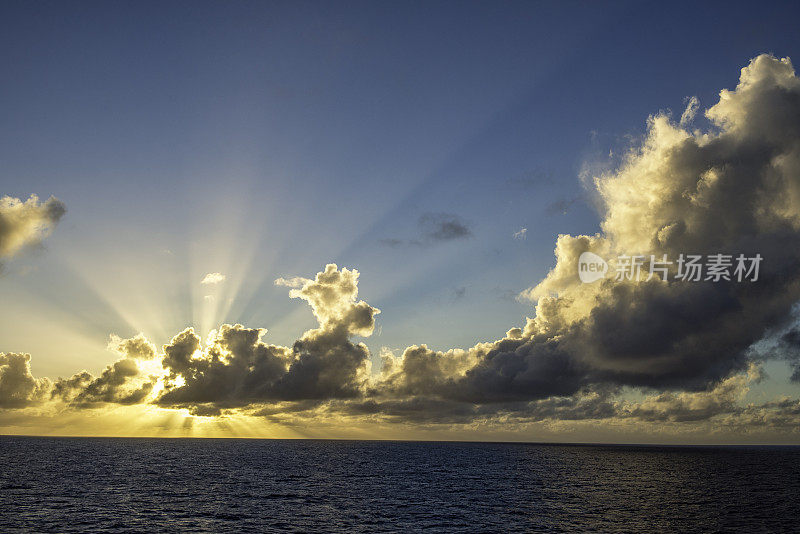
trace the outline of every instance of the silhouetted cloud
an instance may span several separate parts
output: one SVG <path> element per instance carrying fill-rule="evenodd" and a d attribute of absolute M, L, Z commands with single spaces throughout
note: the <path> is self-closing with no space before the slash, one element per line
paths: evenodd
<path fill-rule="evenodd" d="M 190 327 L 174 338 L 164 349 L 163 367 L 170 372 L 164 391 L 156 401 L 162 405 L 192 405 L 201 404 L 242 405 L 256 402 L 313 399 L 348 398 L 359 396 L 369 375 L 368 365 L 370 354 L 365 344 L 351 342 L 350 336 L 371 336 L 379 310 L 357 299 L 359 273 L 330 264 L 312 280 L 303 278 L 277 279 L 276 285 L 291 286 L 290 297 L 305 300 L 310 306 L 320 326 L 307 332 L 290 347 L 268 345 L 261 340 L 267 330 L 246 328 L 241 325 L 224 325 L 210 336 L 203 348 L 198 337 Z"/>
<path fill-rule="evenodd" d="M 155 347 L 141 333 L 133 338 L 124 340 L 112 335 L 109 349 L 124 357 L 105 368 L 99 377 L 95 377 L 85 370 L 67 379 L 59 379 L 53 385 L 51 397 L 78 407 L 89 407 L 104 403 L 127 404 L 135 404 L 143 402 L 155 385 L 157 377 L 144 375 L 139 368 L 139 360 L 153 360 L 157 354 Z"/>
<path fill-rule="evenodd" d="M 41 402 L 45 397 L 50 388 L 50 382 L 46 379 L 37 379 L 32 376 L 30 368 L 30 355 L 21 353 L 0 353 L 0 408 L 18 408 Z"/>

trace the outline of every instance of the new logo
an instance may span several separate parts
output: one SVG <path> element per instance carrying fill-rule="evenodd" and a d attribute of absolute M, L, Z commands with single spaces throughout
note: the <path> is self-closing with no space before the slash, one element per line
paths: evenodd
<path fill-rule="evenodd" d="M 582 253 L 579 258 L 578 265 L 578 275 L 582 283 L 591 283 L 604 278 L 608 270 L 608 263 L 598 255 L 588 251 Z"/>

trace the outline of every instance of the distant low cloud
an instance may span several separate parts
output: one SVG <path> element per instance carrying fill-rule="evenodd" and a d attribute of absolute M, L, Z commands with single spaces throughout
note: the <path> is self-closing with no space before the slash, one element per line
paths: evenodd
<path fill-rule="evenodd" d="M 8 196 L 0 198 L 0 259 L 9 258 L 24 248 L 38 244 L 49 235 L 66 212 L 64 203 L 52 196 L 46 201 L 42 203 L 36 195 L 31 195 L 29 199 L 25 201 Z"/>
<path fill-rule="evenodd" d="M 212 272 L 214 273 L 209 273 L 205 275 L 201 282 L 202 285 L 216 285 L 226 281 L 227 277 L 223 274 L 218 272 Z"/>

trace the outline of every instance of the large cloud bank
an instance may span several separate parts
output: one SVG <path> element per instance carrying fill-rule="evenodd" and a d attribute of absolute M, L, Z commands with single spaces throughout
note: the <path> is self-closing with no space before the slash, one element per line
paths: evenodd
<path fill-rule="evenodd" d="M 379 311 L 358 298 L 358 272 L 329 265 L 313 279 L 280 279 L 275 283 L 291 287 L 291 296 L 308 302 L 319 324 L 287 348 L 263 342 L 266 330 L 224 324 L 204 342 L 190 327 L 158 351 L 144 337 L 116 341 L 115 349 L 124 357 L 96 378 L 85 373 L 51 383 L 31 377 L 27 355 L 0 355 L 0 406 L 10 408 L 53 401 L 77 408 L 104 403 L 150 403 L 165 407 L 185 407 L 198 414 L 216 414 L 230 409 L 271 416 L 281 411 L 406 421 L 465 422 L 500 418 L 504 421 L 535 420 L 625 419 L 654 422 L 720 421 L 730 425 L 766 425 L 797 429 L 800 407 L 796 400 L 782 399 L 756 406 L 743 406 L 740 401 L 751 384 L 761 379 L 758 363 L 766 357 L 782 357 L 796 362 L 793 308 L 800 298 L 800 85 L 789 60 L 762 55 L 743 68 L 736 90 L 722 90 L 719 101 L 704 113 L 711 126 L 705 131 L 689 129 L 699 104 L 693 98 L 678 123 L 665 114 L 650 117 L 645 138 L 614 171 L 595 177 L 594 184 L 602 205 L 601 229 L 596 235 L 560 235 L 555 246 L 556 264 L 543 281 L 522 293 L 535 304 L 535 313 L 524 326 L 511 328 L 503 339 L 462 350 L 434 351 L 423 345 L 409 347 L 400 354 L 384 353 L 381 372 L 371 374 L 369 349 L 352 337 L 371 335 Z M 588 250 L 610 260 L 622 254 L 676 258 L 681 254 L 763 256 L 758 281 L 677 281 L 673 264 L 667 279 L 604 280 L 584 285 L 577 276 L 578 257 Z M 640 388 L 647 396 L 635 403 L 618 396 L 625 388 Z M 782 349 L 766 353 L 753 347 L 772 336 Z"/>

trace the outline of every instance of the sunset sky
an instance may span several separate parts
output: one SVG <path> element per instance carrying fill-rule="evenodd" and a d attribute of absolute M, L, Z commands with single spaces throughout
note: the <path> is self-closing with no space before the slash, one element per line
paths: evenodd
<path fill-rule="evenodd" d="M 786 5 L 741 9 L 729 2 L 696 4 L 477 2 L 249 2 L 215 3 L 32 2 L 0 5 L 0 434 L 382 438 L 697 443 L 800 443 L 800 84 L 793 67 L 800 59 L 800 39 Z M 588 250 L 610 260 L 622 254 L 761 254 L 761 279 L 752 282 L 578 281 L 577 257 Z"/>

